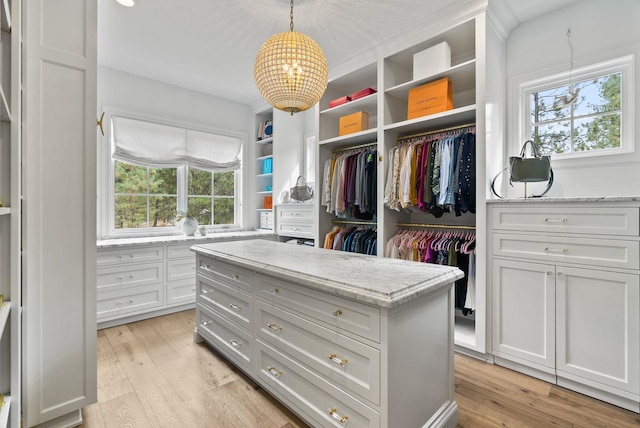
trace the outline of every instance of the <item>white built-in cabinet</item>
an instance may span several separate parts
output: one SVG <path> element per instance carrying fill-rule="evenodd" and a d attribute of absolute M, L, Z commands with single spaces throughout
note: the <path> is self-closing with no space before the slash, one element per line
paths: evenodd
<path fill-rule="evenodd" d="M 22 168 L 22 233 L 21 237 L 23 310 L 22 317 L 22 412 L 24 426 L 72 426 L 81 422 L 81 408 L 96 401 L 96 155 L 97 5 L 96 1 L 60 0 L 56 1 L 27 1 L 22 4 L 23 21 L 22 44 L 23 53 L 22 94 L 23 107 L 21 156 Z"/>
<path fill-rule="evenodd" d="M 21 200 L 20 124 L 21 120 L 21 98 L 19 81 L 21 74 L 21 2 L 18 0 L 4 1 L 0 4 L 0 195 L 2 199 L 0 206 L 0 296 L 0 380 L 0 427 L 20 427 L 21 395 L 21 325 L 20 321 L 22 309 L 20 242 L 21 224 L 20 220 Z"/>
<path fill-rule="evenodd" d="M 419 39 L 406 42 L 405 46 L 357 69 L 331 79 L 326 92 L 319 104 L 317 123 L 319 140 L 317 156 L 316 193 L 321 196 L 323 167 L 326 160 L 343 151 L 364 146 L 376 147 L 378 156 L 377 175 L 377 214 L 371 222 L 363 222 L 338 219 L 322 205 L 318 204 L 316 241 L 318 246 L 323 246 L 325 235 L 337 224 L 362 224 L 377 227 L 377 240 L 378 256 L 383 256 L 385 245 L 405 224 L 449 226 L 477 226 L 476 231 L 476 310 L 471 317 L 456 316 L 456 349 L 482 356 L 487 352 L 486 259 L 485 249 L 486 239 L 486 182 L 485 177 L 487 153 L 501 150 L 502 142 L 503 116 L 499 108 L 487 107 L 504 105 L 504 40 L 489 18 L 488 10 L 479 10 L 455 19 L 450 16 L 435 20 L 427 35 Z M 389 151 L 397 144 L 400 137 L 455 127 L 475 123 L 476 131 L 476 213 L 455 217 L 454 213 L 446 213 L 441 219 L 428 214 L 411 211 L 396 212 L 384 206 L 383 199 Z M 452 81 L 454 109 L 414 119 L 407 120 L 408 93 L 410 89 L 447 76 Z M 421 79 L 413 79 L 413 54 L 447 41 L 451 50 L 451 67 L 439 73 Z M 339 117 L 358 111 L 368 112 L 368 128 L 356 133 L 339 136 Z M 329 101 L 369 87 L 376 89 L 375 93 L 333 108 L 329 108 Z"/>
<path fill-rule="evenodd" d="M 630 198 L 626 201 L 606 202 L 565 202 L 523 201 L 490 203 L 490 225 L 492 269 L 490 273 L 493 301 L 493 351 L 495 362 L 637 412 L 640 407 L 640 205 Z"/>
<path fill-rule="evenodd" d="M 255 184 L 256 228 L 270 230 L 274 229 L 273 198 L 273 170 L 274 166 L 273 145 L 274 137 L 262 138 L 261 133 L 262 127 L 266 121 L 271 121 L 273 124 L 273 114 L 271 108 L 255 115 L 255 148 Z M 265 197 L 272 197 L 272 206 L 265 206 Z"/>

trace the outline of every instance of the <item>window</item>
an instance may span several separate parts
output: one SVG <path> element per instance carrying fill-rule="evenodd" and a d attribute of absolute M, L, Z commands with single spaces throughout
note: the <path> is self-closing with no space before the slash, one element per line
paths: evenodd
<path fill-rule="evenodd" d="M 111 144 L 108 173 L 110 191 L 108 201 L 100 202 L 105 218 L 102 236 L 131 235 L 150 235 L 179 233 L 176 222 L 179 213 L 197 213 L 198 224 L 217 227 L 239 226 L 239 199 L 240 157 L 243 138 L 239 137 L 213 133 L 111 115 L 110 138 Z"/>
<path fill-rule="evenodd" d="M 620 153 L 632 151 L 630 131 L 625 122 L 625 117 L 632 117 L 630 98 L 632 93 L 630 86 L 632 57 L 626 57 L 621 59 L 615 60 L 524 84 L 522 92 L 525 100 L 525 139 L 531 139 L 536 143 L 543 154 L 549 154 L 555 157 L 577 157 Z"/>

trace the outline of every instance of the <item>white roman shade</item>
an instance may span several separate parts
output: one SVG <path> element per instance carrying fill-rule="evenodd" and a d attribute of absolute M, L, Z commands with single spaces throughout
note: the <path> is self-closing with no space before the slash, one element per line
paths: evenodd
<path fill-rule="evenodd" d="M 238 137 L 201 131 L 112 115 L 111 120 L 111 127 L 113 146 L 112 157 L 123 162 L 155 167 L 177 167 L 185 165 L 204 170 L 213 171 L 234 170 L 240 168 L 240 156 L 242 145 L 242 138 Z"/>

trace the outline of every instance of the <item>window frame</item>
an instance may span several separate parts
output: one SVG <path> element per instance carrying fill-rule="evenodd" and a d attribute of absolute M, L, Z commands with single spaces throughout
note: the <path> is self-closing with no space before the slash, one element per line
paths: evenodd
<path fill-rule="evenodd" d="M 205 128 L 164 119 L 150 118 L 142 115 L 109 108 L 105 108 L 103 145 L 98 151 L 97 174 L 98 178 L 97 225 L 97 239 L 155 237 L 179 235 L 184 234 L 179 226 L 154 228 L 120 229 L 115 229 L 115 159 L 111 156 L 113 147 L 110 123 L 112 115 L 134 119 L 152 121 L 167 125 L 191 129 L 202 132 L 217 133 L 238 137 L 242 140 L 242 148 L 239 155 L 241 168 L 234 170 L 234 224 L 216 225 L 207 225 L 209 231 L 234 231 L 242 229 L 242 214 L 240 210 L 242 206 L 242 182 L 244 165 L 243 156 L 247 140 L 246 135 L 238 132 L 209 128 Z M 178 210 L 186 210 L 187 204 L 187 165 L 177 167 L 177 200 Z M 226 172 L 223 170 L 215 172 Z"/>
<path fill-rule="evenodd" d="M 522 82 L 519 86 L 520 124 L 520 138 L 511 149 L 513 153 L 519 152 L 523 142 L 530 139 L 532 134 L 531 107 L 530 97 L 532 93 L 543 91 L 590 79 L 619 73 L 621 85 L 620 129 L 621 133 L 620 142 L 620 147 L 616 148 L 573 152 L 567 153 L 552 153 L 551 157 L 554 161 L 571 160 L 576 160 L 627 154 L 635 152 L 635 147 L 633 133 L 634 105 L 633 68 L 634 58 L 632 54 L 575 69 Z"/>

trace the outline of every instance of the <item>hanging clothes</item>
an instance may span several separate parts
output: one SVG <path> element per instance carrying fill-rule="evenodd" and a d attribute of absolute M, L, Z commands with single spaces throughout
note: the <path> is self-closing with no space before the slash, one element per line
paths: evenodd
<path fill-rule="evenodd" d="M 334 226 L 331 231 L 326 234 L 324 242 L 324 248 L 328 249 L 372 255 L 377 255 L 377 229 L 373 227 L 359 226 Z"/>
<path fill-rule="evenodd" d="M 468 212 L 475 213 L 475 127 L 455 134 L 438 135 L 402 143 L 390 149 L 388 167 L 385 177 L 384 205 L 396 211 L 417 211 L 428 212 L 439 218 L 446 212 L 455 212 L 456 217 Z"/>
<path fill-rule="evenodd" d="M 384 255 L 386 257 L 452 266 L 456 266 L 464 272 L 464 277 L 456 281 L 454 287 L 455 307 L 461 310 L 464 315 L 470 315 L 475 309 L 475 232 L 468 230 L 464 231 L 451 229 L 433 230 L 424 230 L 402 229 L 386 242 Z"/>

